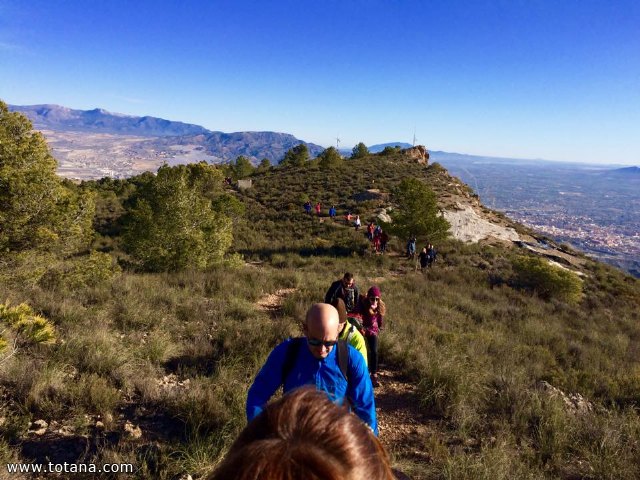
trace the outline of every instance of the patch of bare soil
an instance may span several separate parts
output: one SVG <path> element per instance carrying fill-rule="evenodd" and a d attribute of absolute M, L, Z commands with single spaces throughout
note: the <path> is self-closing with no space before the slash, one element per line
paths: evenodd
<path fill-rule="evenodd" d="M 284 288 L 276 291 L 276 292 L 266 295 L 257 301 L 256 304 L 258 308 L 264 311 L 272 313 L 278 312 L 282 307 L 283 301 L 284 303 L 284 298 L 292 293 L 297 289 L 294 288 Z"/>

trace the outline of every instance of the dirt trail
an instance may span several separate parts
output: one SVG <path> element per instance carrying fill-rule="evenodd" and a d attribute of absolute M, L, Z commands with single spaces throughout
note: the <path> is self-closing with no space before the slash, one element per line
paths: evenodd
<path fill-rule="evenodd" d="M 407 464 L 406 473 L 411 473 L 411 478 L 417 480 L 424 477 L 410 466 L 430 464 L 432 460 L 428 452 L 430 440 L 438 436 L 437 429 L 444 427 L 442 418 L 429 416 L 421 409 L 417 386 L 396 367 L 389 364 L 382 364 L 378 373 L 381 386 L 375 389 L 376 407 L 381 441 L 394 460 L 395 465 L 402 469 Z M 280 311 L 286 297 L 297 290 L 294 288 L 284 288 L 265 295 L 255 303 L 260 310 L 275 314 Z M 377 278 L 378 281 L 385 281 L 381 278 Z M 398 272 L 397 275 L 405 272 Z"/>
<path fill-rule="evenodd" d="M 293 288 L 282 288 L 284 289 L 279 289 L 275 292 L 266 295 L 256 302 L 256 304 L 260 310 L 272 313 L 278 312 L 282 307 L 283 302 L 286 296 L 291 294 L 297 289 Z"/>
<path fill-rule="evenodd" d="M 429 416 L 421 409 L 417 387 L 393 365 L 381 365 L 378 375 L 381 386 L 375 389 L 376 407 L 380 433 L 379 437 L 387 450 L 395 457 L 417 463 L 425 464 L 430 462 L 431 458 L 428 452 L 428 445 L 429 439 L 434 437 L 438 426 L 442 427 L 443 420 L 438 417 Z"/>

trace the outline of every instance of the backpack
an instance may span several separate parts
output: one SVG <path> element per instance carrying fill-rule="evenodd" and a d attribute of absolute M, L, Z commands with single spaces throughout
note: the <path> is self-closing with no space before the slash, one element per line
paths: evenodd
<path fill-rule="evenodd" d="M 300 349 L 306 341 L 306 337 L 297 337 L 292 340 L 286 352 L 281 374 L 281 383 L 284 387 L 285 380 L 291 372 L 296 361 Z M 338 340 L 337 347 L 338 364 L 341 372 L 347 382 L 348 382 L 348 372 L 349 350 L 347 342 L 342 340 Z"/>
<path fill-rule="evenodd" d="M 356 317 L 349 316 L 348 315 L 347 320 L 350 325 L 352 329 L 354 328 L 364 335 L 364 327 L 362 323 L 360 318 Z M 351 334 L 351 329 L 349 335 L 348 339 L 349 338 Z"/>

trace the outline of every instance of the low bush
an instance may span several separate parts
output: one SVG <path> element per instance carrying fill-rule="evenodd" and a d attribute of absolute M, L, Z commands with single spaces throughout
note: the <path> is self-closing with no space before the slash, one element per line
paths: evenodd
<path fill-rule="evenodd" d="M 582 280 L 574 273 L 566 269 L 554 266 L 537 257 L 522 257 L 513 262 L 515 274 L 514 284 L 519 287 L 533 290 L 545 299 L 557 298 L 570 303 L 576 303 L 580 301 L 582 297 Z"/>

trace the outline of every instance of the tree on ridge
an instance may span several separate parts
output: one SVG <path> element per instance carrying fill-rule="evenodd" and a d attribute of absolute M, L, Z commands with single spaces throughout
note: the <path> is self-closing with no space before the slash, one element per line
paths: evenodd
<path fill-rule="evenodd" d="M 432 244 L 447 237 L 450 224 L 440 213 L 435 193 L 423 182 L 415 178 L 406 178 L 393 190 L 393 198 L 397 206 L 390 214 L 392 223 L 384 225 L 386 229 L 403 239 L 407 239 L 411 236 L 422 237 Z"/>

